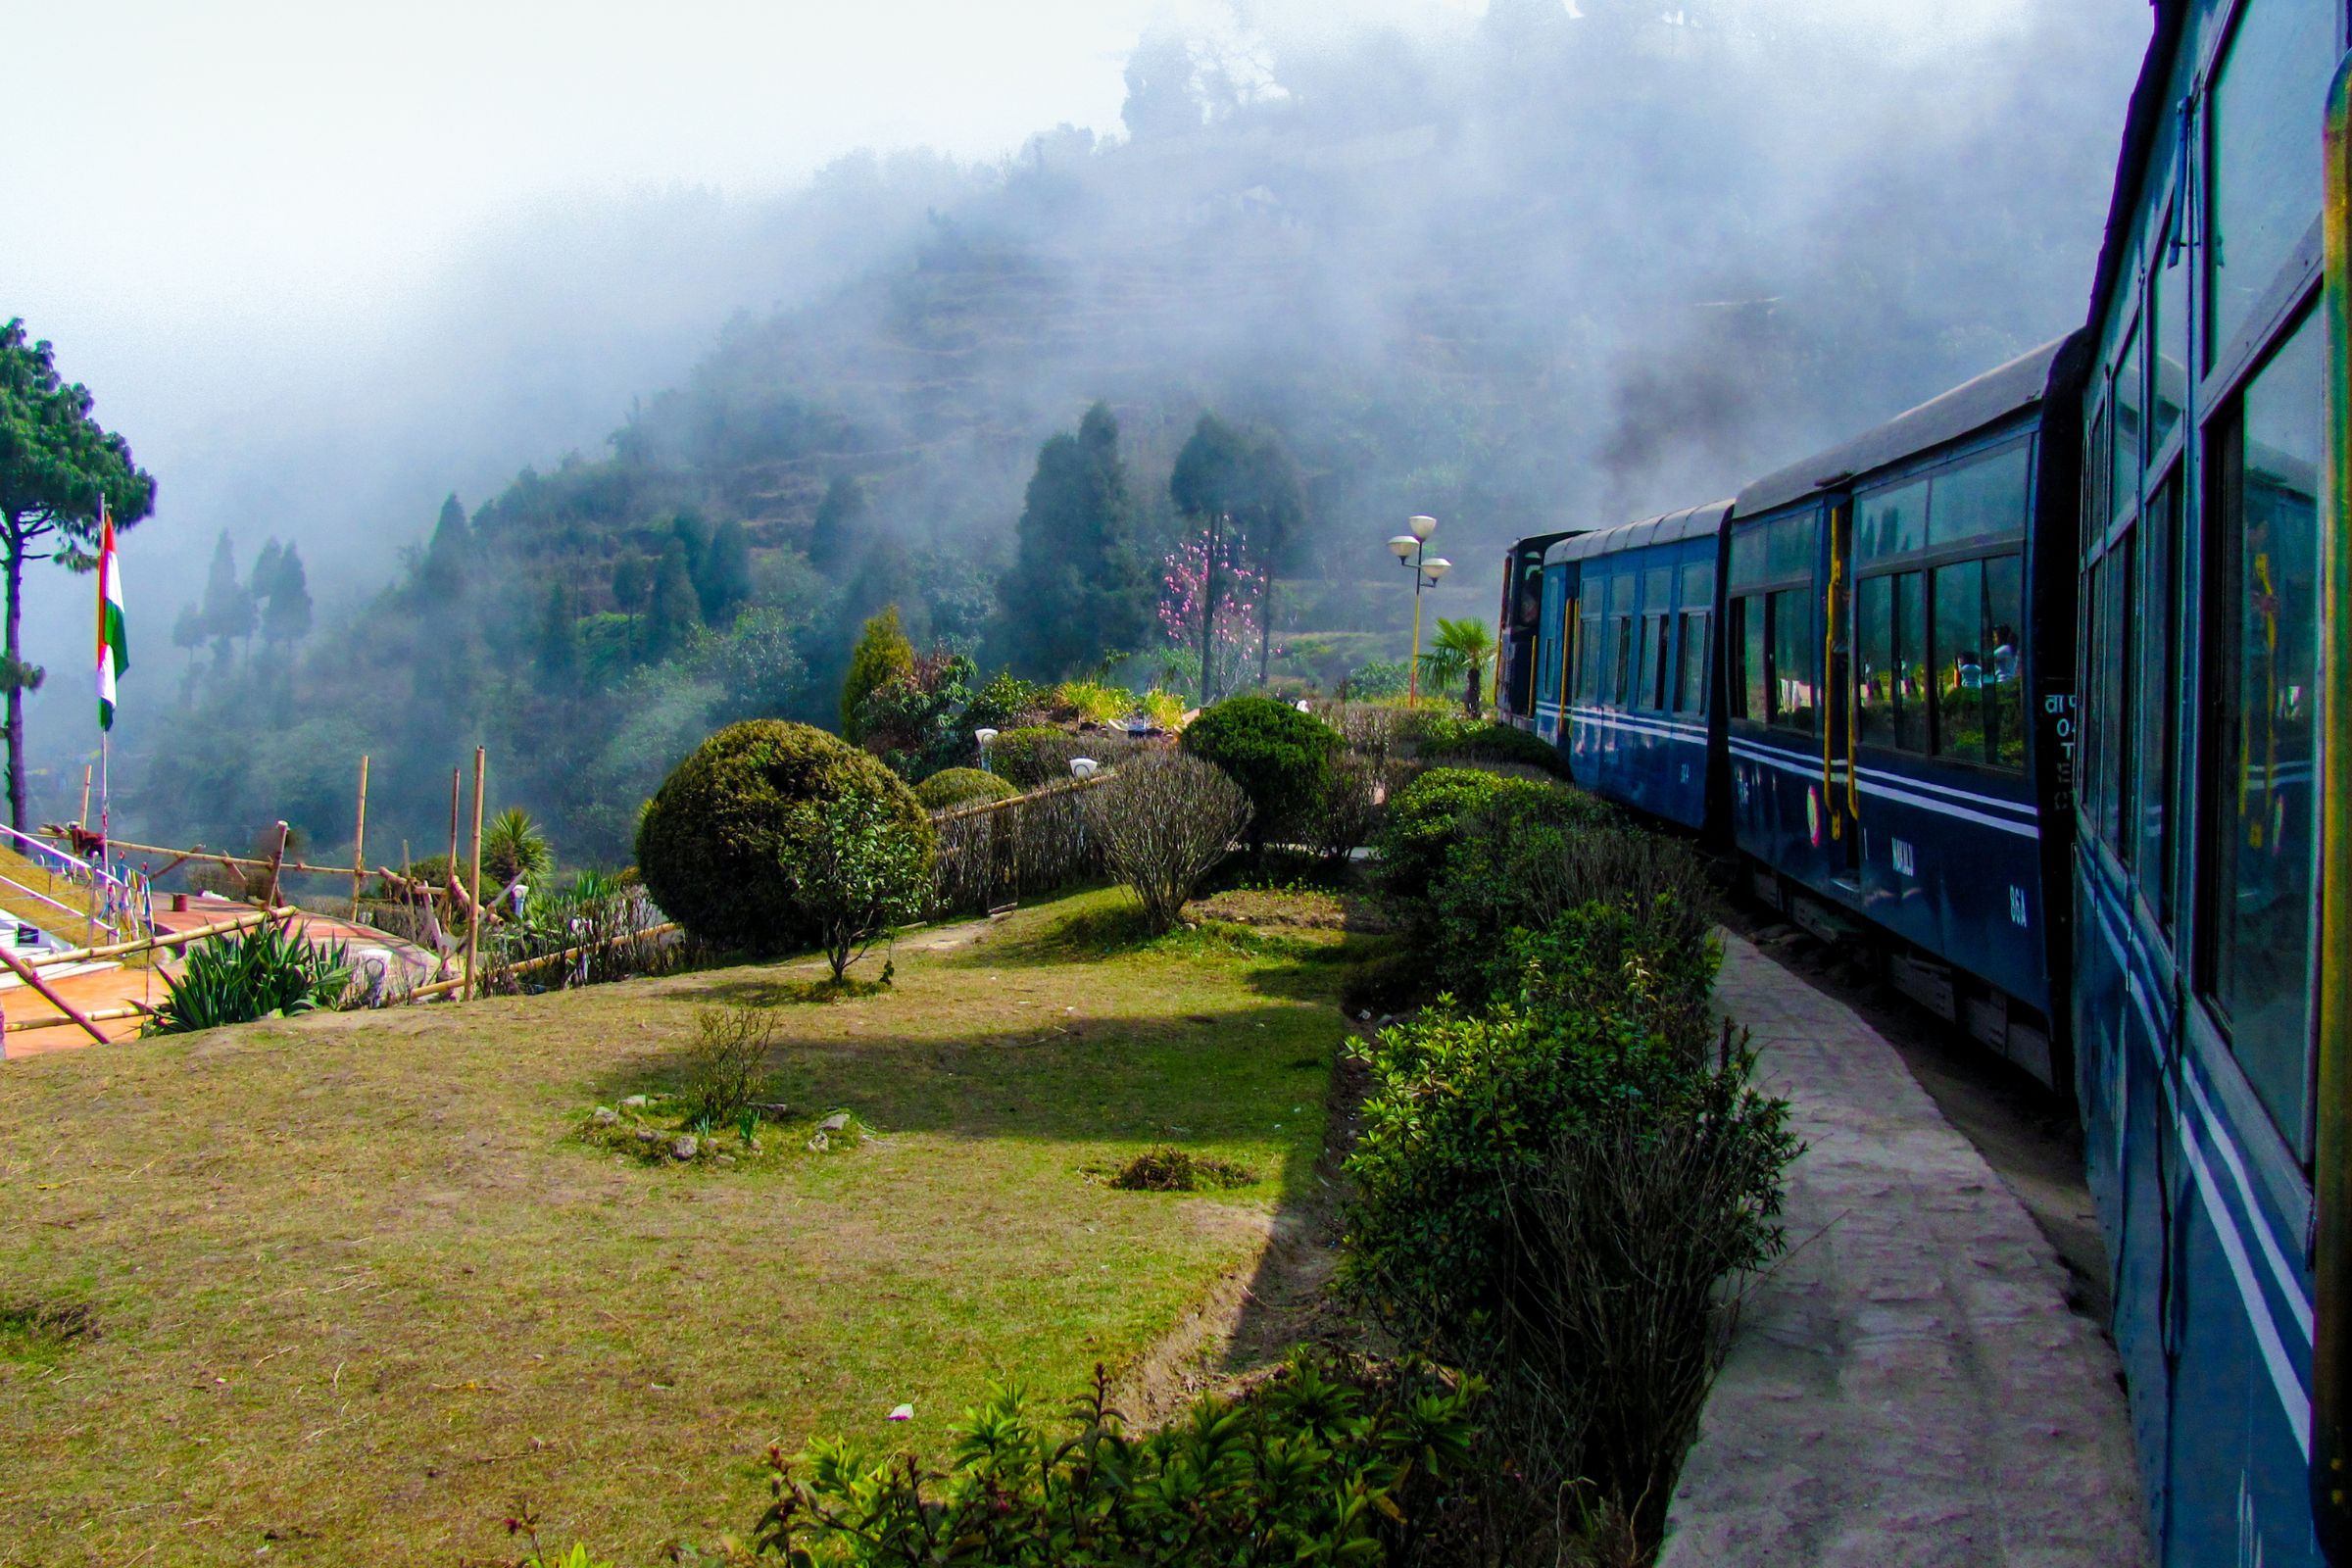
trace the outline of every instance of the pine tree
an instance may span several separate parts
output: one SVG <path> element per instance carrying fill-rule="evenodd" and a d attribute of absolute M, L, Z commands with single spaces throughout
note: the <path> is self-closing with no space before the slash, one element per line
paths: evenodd
<path fill-rule="evenodd" d="M 561 582 L 551 585 L 535 651 L 535 662 L 539 674 L 550 687 L 561 690 L 569 688 L 577 676 L 580 661 L 580 645 L 574 598 Z"/>
<path fill-rule="evenodd" d="M 807 551 L 811 564 L 827 574 L 834 574 L 853 560 L 862 539 L 860 527 L 867 510 L 863 488 L 854 476 L 840 475 L 832 479 L 816 511 Z"/>
<path fill-rule="evenodd" d="M 689 580 L 700 590 L 706 566 L 710 540 L 710 529 L 698 513 L 690 509 L 678 513 L 673 516 L 670 531 L 683 548 Z"/>
<path fill-rule="evenodd" d="M 898 605 L 894 603 L 867 619 L 853 651 L 841 700 L 841 725 L 843 737 L 854 743 L 858 739 L 858 715 L 867 697 L 892 681 L 911 677 L 916 666 L 912 648 L 902 627 Z"/>
<path fill-rule="evenodd" d="M 307 588 L 307 574 L 296 544 L 288 544 L 271 562 L 267 577 L 258 564 L 254 575 L 254 593 L 264 600 L 261 616 L 263 637 L 267 643 L 289 645 L 301 641 L 311 629 L 314 609 Z"/>
<path fill-rule="evenodd" d="M 732 624 L 739 608 L 751 599 L 753 591 L 752 568 L 748 533 L 742 521 L 731 519 L 716 529 L 703 558 L 702 570 L 696 582 L 703 618 L 708 624 L 723 628 Z"/>
<path fill-rule="evenodd" d="M 444 502 L 423 558 L 421 578 L 429 596 L 451 602 L 465 595 L 472 571 L 474 539 L 464 509 L 454 492 Z"/>
<path fill-rule="evenodd" d="M 1076 434 L 1054 435 L 1042 446 L 1018 525 L 1018 554 L 1001 586 L 1000 642 L 1007 663 L 1025 675 L 1051 679 L 1093 665 L 1106 654 L 1140 647 L 1148 624 L 1149 591 L 1132 543 L 1132 509 L 1117 446 L 1119 426 L 1107 407 L 1098 402 L 1085 416 Z"/>
<path fill-rule="evenodd" d="M 699 622 L 699 609 L 688 568 L 685 544 L 674 536 L 663 551 L 655 574 L 645 630 L 645 647 L 648 658 L 659 663 L 685 648 Z"/>
<path fill-rule="evenodd" d="M 251 595 L 239 579 L 232 545 L 225 529 L 219 535 L 199 614 L 205 636 L 213 645 L 216 667 L 225 669 L 231 643 L 251 636 L 255 622 L 255 608 Z"/>

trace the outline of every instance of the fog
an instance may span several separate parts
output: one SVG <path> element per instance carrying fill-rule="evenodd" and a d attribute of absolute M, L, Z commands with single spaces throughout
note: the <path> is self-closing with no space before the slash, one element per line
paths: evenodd
<path fill-rule="evenodd" d="M 123 542 L 134 664 L 122 705 L 124 742 L 157 756 L 179 723 L 168 631 L 223 528 L 247 560 L 266 536 L 300 540 L 319 608 L 309 658 L 375 659 L 334 635 L 425 537 L 444 494 L 488 502 L 523 467 L 600 456 L 625 423 L 774 548 L 794 541 L 826 471 L 862 474 L 903 537 L 985 564 L 1000 557 L 1037 443 L 1102 397 L 1119 412 L 1139 481 L 1158 475 L 1203 407 L 1280 429 L 1309 473 L 1318 543 L 1301 575 L 1374 576 L 1395 518 L 1425 510 L 1447 520 L 1449 612 L 1486 611 L 1492 551 L 1522 531 L 1601 524 L 1703 500 L 2080 323 L 2129 86 L 2149 26 L 2146 0 L 1996 0 L 1896 8 L 1855 0 L 1596 0 L 1327 8 L 1144 4 L 414 8 L 371 18 L 278 6 L 47 8 L 7 23 L 22 75 L 103 84 L 76 113 L 35 117 L 6 152 L 20 234 L 0 253 L 0 316 L 22 315 L 161 482 L 158 512 Z M 37 809 L 56 810 L 90 745 L 85 580 L 30 566 L 27 656 L 52 671 L 30 711 Z M 781 398 L 823 409 L 842 434 L 818 450 L 786 444 L 722 473 L 696 443 L 712 414 Z"/>

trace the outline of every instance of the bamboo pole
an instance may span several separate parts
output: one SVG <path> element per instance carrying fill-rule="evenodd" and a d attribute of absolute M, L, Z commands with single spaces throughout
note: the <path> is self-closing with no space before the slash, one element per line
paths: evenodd
<path fill-rule="evenodd" d="M 182 860 L 197 858 L 215 861 L 234 869 L 240 867 L 267 869 L 271 863 L 269 859 L 234 856 L 208 850 L 200 845 L 189 849 L 183 849 L 111 839 L 110 848 L 126 852 L 175 857 Z M 350 875 L 356 867 L 313 863 L 297 858 L 283 860 L 282 869 L 325 875 Z M 43 828 L 43 837 L 62 838 L 67 835 L 53 829 Z M 155 874 L 159 878 L 170 874 L 175 865 Z"/>
<path fill-rule="evenodd" d="M 277 833 L 275 848 L 269 863 L 270 880 L 265 898 L 262 903 L 265 907 L 275 907 L 278 903 L 283 861 L 290 834 L 289 824 L 281 819 L 276 823 Z"/>
<path fill-rule="evenodd" d="M 0 945 L 0 960 L 37 994 L 52 1004 L 71 1021 L 80 1026 L 98 1043 L 108 1043 L 105 1034 L 87 1017 L 51 989 L 39 975 L 5 945 Z"/>
<path fill-rule="evenodd" d="M 91 1024 L 122 1021 L 153 1015 L 153 1008 L 134 1002 L 122 1006 L 91 1011 L 80 1019 L 65 1017 L 46 1017 L 6 1021 L 5 1032 L 10 1033 L 72 1025 L 84 1019 Z"/>
<path fill-rule="evenodd" d="M 85 763 L 84 776 L 81 793 L 79 809 L 76 819 L 76 824 L 86 829 L 88 822 L 89 798 L 91 789 L 92 773 L 90 766 Z"/>
<path fill-rule="evenodd" d="M 486 767 L 486 747 L 477 745 L 474 765 L 470 868 L 468 882 L 468 903 L 465 972 L 466 1001 L 476 997 L 475 974 L 479 928 L 483 920 L 479 897 L 484 784 Z"/>
<path fill-rule="evenodd" d="M 461 769 L 453 766 L 449 829 L 449 844 L 446 862 L 446 874 L 454 884 L 458 863 L 461 788 Z"/>
<path fill-rule="evenodd" d="M 42 968 L 183 946 L 193 942 L 291 916 L 301 911 L 293 906 L 285 906 L 266 910 L 255 910 L 179 932 L 80 949 L 63 950 L 45 955 L 32 966 Z"/>
<path fill-rule="evenodd" d="M 363 880 L 362 869 L 366 863 L 365 843 L 369 766 L 369 757 L 364 753 L 360 765 L 357 822 L 352 873 L 351 918 L 356 924 L 359 918 Z"/>

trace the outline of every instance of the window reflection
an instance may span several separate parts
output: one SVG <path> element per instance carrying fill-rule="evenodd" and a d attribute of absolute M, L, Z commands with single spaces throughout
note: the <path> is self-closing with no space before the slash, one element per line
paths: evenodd
<path fill-rule="evenodd" d="M 1815 672 L 1817 663 L 1810 590 L 1788 590 L 1770 595 L 1770 615 L 1772 634 L 1772 711 L 1770 723 L 1810 734 L 1816 729 Z"/>
<path fill-rule="evenodd" d="M 2254 309 L 2321 210 L 2323 176 L 2322 147 L 2314 128 L 2320 124 L 2334 65 L 2336 0 L 2261 0 L 2246 8 L 2222 63 L 2210 102 L 2210 340 L 2206 366 L 2248 322 Z"/>

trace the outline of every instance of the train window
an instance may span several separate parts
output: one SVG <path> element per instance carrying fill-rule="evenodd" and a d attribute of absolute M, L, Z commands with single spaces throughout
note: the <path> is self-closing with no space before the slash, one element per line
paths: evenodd
<path fill-rule="evenodd" d="M 1930 674 L 1927 646 L 1927 577 L 1916 570 L 1895 576 L 1894 636 L 1896 682 L 1895 745 L 1902 750 L 1926 753 L 1931 745 Z"/>
<path fill-rule="evenodd" d="M 1731 580 L 1735 585 L 1745 586 L 1764 580 L 1766 576 L 1766 530 L 1759 526 L 1738 528 L 1733 537 L 1730 558 Z"/>
<path fill-rule="evenodd" d="M 2252 312 L 2321 210 L 2323 170 L 2319 142 L 2311 127 L 2320 123 L 2336 60 L 2335 26 L 2341 0 L 2252 0 L 2243 13 L 2223 59 L 2210 99 L 2209 221 L 2209 334 L 2206 368 L 2215 368 L 2215 353 L 2247 324 Z"/>
<path fill-rule="evenodd" d="M 1993 765 L 2018 770 L 2025 765 L 2026 734 L 2023 626 L 2022 557 L 2002 554 L 1984 562 L 1985 599 L 1984 619 L 1987 662 L 1984 671 L 1986 760 Z"/>
<path fill-rule="evenodd" d="M 2095 543 L 2100 531 L 2098 524 L 2110 516 L 2106 504 L 2110 464 L 2109 424 L 2106 404 L 2102 398 L 2090 418 L 2086 439 L 2083 487 L 2084 491 L 2085 548 Z"/>
<path fill-rule="evenodd" d="M 1770 525 L 1766 566 L 1773 580 L 1812 576 L 1815 568 L 1816 517 L 1808 514 L 1780 519 Z"/>
<path fill-rule="evenodd" d="M 1933 577 L 1934 608 L 1933 631 L 1936 696 L 1936 754 L 1972 762 L 1984 761 L 1986 734 L 1984 692 L 1987 667 L 1984 621 L 1984 563 L 1971 561 L 1936 568 Z"/>
<path fill-rule="evenodd" d="M 2123 864 L 2130 865 L 2132 846 L 2125 831 L 2126 803 L 2132 799 L 2133 755 L 2130 650 L 2133 609 L 2132 566 L 2134 536 L 2129 533 L 2103 558 L 2099 565 L 2101 625 L 2096 678 L 2100 693 L 2099 713 L 2102 759 L 2097 807 L 2097 837 Z"/>
<path fill-rule="evenodd" d="M 1731 716 L 1762 723 L 1769 714 L 1769 676 L 1766 643 L 1766 619 L 1762 595 L 1752 595 L 1731 600 L 1728 607 L 1727 652 L 1730 662 L 1727 683 Z"/>
<path fill-rule="evenodd" d="M 1588 706 L 1597 702 L 1600 688 L 1599 659 L 1602 646 L 1599 632 L 1600 620 L 1597 614 L 1587 614 L 1580 619 L 1578 647 L 1576 701 Z"/>
<path fill-rule="evenodd" d="M 2100 741 L 2100 717 L 2103 707 L 2102 689 L 2097 677 L 2100 654 L 2100 577 L 2098 564 L 2086 564 L 2082 569 L 2079 583 L 2077 685 L 2080 691 L 2075 801 L 2079 813 L 2079 835 L 2085 839 L 2095 836 L 2095 812 L 2099 790 L 2098 777 L 2105 760 Z"/>
<path fill-rule="evenodd" d="M 1633 637 L 1633 616 L 1620 614 L 1614 617 L 1612 623 L 1613 642 L 1611 703 L 1615 708 L 1626 709 L 1633 687 L 1633 668 L 1637 656 L 1637 650 Z"/>
<path fill-rule="evenodd" d="M 2019 537 L 2024 532 L 2031 479 L 2030 446 L 2023 442 L 1976 457 L 1935 476 L 1928 516 L 1928 539 L 1931 544 L 1944 546 Z"/>
<path fill-rule="evenodd" d="M 1929 491 L 1929 482 L 1921 480 L 1861 498 L 1857 503 L 1856 557 L 1860 564 L 1919 549 L 1926 545 Z"/>
<path fill-rule="evenodd" d="M 1671 620 L 1668 614 L 1661 612 L 1644 617 L 1645 627 L 1644 641 L 1648 651 L 1643 682 L 1644 697 L 1642 706 L 1651 710 L 1662 711 L 1666 709 L 1671 669 Z"/>
<path fill-rule="evenodd" d="M 2148 341 L 2152 344 L 2149 449 L 2151 462 L 2161 455 L 2166 442 L 2179 425 L 2186 405 L 2188 370 L 2188 324 L 2185 296 L 2186 283 L 2185 247 L 2174 244 L 2171 219 L 2158 245 L 2149 308 Z"/>
<path fill-rule="evenodd" d="M 1687 563 L 1681 569 L 1681 607 L 1687 611 L 1709 611 L 1712 607 L 1715 582 L 1715 564 L 1711 561 Z"/>
<path fill-rule="evenodd" d="M 2215 620 L 2208 705 L 2214 737 L 2202 874 L 2207 961 L 2203 983 L 2248 1079 L 2298 1154 L 2306 1151 L 2309 941 L 2311 935 L 2317 636 L 2318 473 L 2322 458 L 2323 340 L 2315 318 L 2308 318 L 2246 388 L 2237 416 L 2222 432 L 2215 466 L 2218 503 L 2209 595 Z"/>
<path fill-rule="evenodd" d="M 1856 715 L 1859 740 L 1864 744 L 1885 746 L 1893 744 L 1897 686 L 1893 630 L 1893 576 L 1865 578 L 1857 585 L 1855 601 L 1856 663 Z"/>
<path fill-rule="evenodd" d="M 2103 521 L 2107 515 L 2126 514 L 2136 501 L 2142 462 L 2140 446 L 2142 399 L 2139 336 L 2134 328 L 2118 359 L 2112 395 L 2113 422 L 2109 498 L 2112 514 L 2095 514 Z"/>
<path fill-rule="evenodd" d="M 1815 732 L 1817 720 L 1815 672 L 1820 650 L 1813 623 L 1811 590 L 1785 590 L 1767 596 L 1771 638 L 1771 708 L 1769 724 L 1809 734 Z"/>
<path fill-rule="evenodd" d="M 2173 584 L 2180 513 L 2178 471 L 2152 496 L 2140 529 L 2140 612 L 2134 690 L 2139 694 L 2138 734 L 2143 754 L 2134 817 L 2136 825 L 2135 862 L 2140 868 L 2141 895 L 2161 925 L 2170 926 L 2172 915 L 2167 825 L 2173 788 L 2177 733 L 2180 608 Z"/>
<path fill-rule="evenodd" d="M 1680 643 L 1681 667 L 1675 707 L 1677 712 L 1699 714 L 1704 712 L 1706 704 L 1708 660 L 1711 652 L 1709 641 L 1711 613 L 1687 610 L 1681 614 Z"/>
<path fill-rule="evenodd" d="M 1664 613 L 1670 609 L 1673 590 L 1673 568 L 1662 566 L 1646 569 L 1642 575 L 1642 608 L 1645 613 Z"/>

